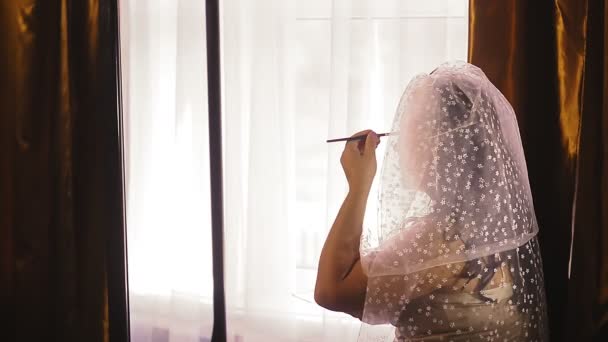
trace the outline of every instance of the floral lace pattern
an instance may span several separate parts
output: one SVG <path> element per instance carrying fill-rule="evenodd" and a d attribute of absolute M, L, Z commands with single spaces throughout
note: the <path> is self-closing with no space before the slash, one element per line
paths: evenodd
<path fill-rule="evenodd" d="M 392 128 L 397 134 L 389 137 L 381 177 L 380 206 L 380 223 L 377 230 L 364 230 L 361 244 L 361 262 L 369 279 L 363 321 L 372 324 L 390 324 L 396 327 L 395 339 L 401 341 L 546 341 L 546 319 L 541 260 L 536 235 L 538 231 L 522 145 L 514 112 L 509 103 L 477 67 L 464 63 L 443 64 L 431 74 L 418 76 L 408 86 L 400 102 Z"/>

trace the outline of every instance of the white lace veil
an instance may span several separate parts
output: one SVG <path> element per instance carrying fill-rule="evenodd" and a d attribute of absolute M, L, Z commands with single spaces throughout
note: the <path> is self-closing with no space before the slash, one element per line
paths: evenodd
<path fill-rule="evenodd" d="M 458 279 L 478 279 L 486 283 L 477 287 L 478 292 L 487 287 L 493 274 L 505 267 L 507 272 L 501 279 L 510 281 L 508 287 L 518 282 L 526 285 L 535 284 L 535 289 L 521 289 L 520 296 L 536 296 L 536 306 L 544 313 L 544 293 L 542 289 L 542 270 L 535 236 L 538 231 L 522 145 L 513 108 L 478 67 L 462 62 L 443 64 L 429 75 L 420 75 L 412 80 L 401 98 L 391 130 L 398 133 L 382 139 L 387 145 L 380 178 L 380 193 L 379 226 L 363 231 L 360 250 L 362 266 L 368 277 L 368 290 L 362 321 L 371 324 L 389 324 L 404 331 L 389 336 L 384 333 L 374 335 L 372 327 L 363 327 L 359 340 L 406 340 L 405 335 L 417 341 L 420 335 L 435 337 L 439 333 L 449 336 L 451 324 L 456 332 L 458 323 L 449 322 L 448 312 L 440 307 L 415 321 L 408 310 L 430 312 L 436 297 L 448 293 L 447 301 L 456 301 Z M 519 262 L 524 249 L 531 265 L 525 270 Z M 476 330 L 475 324 L 468 322 L 461 329 Z M 437 324 L 438 317 L 446 317 L 445 328 Z M 519 263 L 514 265 L 510 255 L 511 251 Z M 416 329 L 426 326 L 425 335 Z M 504 311 L 522 309 L 512 306 Z M 464 310 L 459 315 L 471 314 Z"/>

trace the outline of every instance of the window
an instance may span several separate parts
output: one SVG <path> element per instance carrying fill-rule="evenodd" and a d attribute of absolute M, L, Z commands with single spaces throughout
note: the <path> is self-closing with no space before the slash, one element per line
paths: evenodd
<path fill-rule="evenodd" d="M 225 200 L 225 258 L 229 337 L 234 341 L 313 341 L 356 340 L 359 322 L 347 315 L 329 312 L 315 305 L 312 296 L 319 253 L 346 189 L 339 161 L 342 144 L 325 144 L 326 138 L 345 136 L 368 127 L 380 131 L 388 130 L 401 93 L 414 74 L 431 71 L 443 61 L 454 59 L 466 60 L 468 0 L 405 1 L 337 0 L 228 0 L 221 2 L 223 83 Z M 161 1 L 121 0 L 121 23 L 126 142 L 128 247 L 133 341 L 187 341 L 210 337 L 212 325 L 212 298 L 204 21 L 204 2 L 195 0 Z M 375 195 L 371 195 L 365 225 L 375 224 Z"/>

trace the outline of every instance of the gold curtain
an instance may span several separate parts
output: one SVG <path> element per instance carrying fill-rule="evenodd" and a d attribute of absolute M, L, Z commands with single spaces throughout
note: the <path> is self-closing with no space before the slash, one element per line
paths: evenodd
<path fill-rule="evenodd" d="M 125 294 L 122 192 L 122 175 L 117 110 L 116 1 L 90 0 L 3 0 L 0 4 L 0 43 L 2 47 L 0 105 L 0 287 L 4 327 L 0 333 L 0 341 L 55 341 L 70 342 L 119 340 L 126 335 L 126 299 Z"/>
<path fill-rule="evenodd" d="M 608 8 L 599 0 L 509 1 L 470 0 L 469 61 L 481 67 L 512 104 L 517 114 L 527 159 L 536 212 L 540 226 L 539 236 L 543 258 L 552 341 L 591 341 L 604 339 L 608 325 L 608 102 L 603 100 L 608 86 L 606 49 Z"/>

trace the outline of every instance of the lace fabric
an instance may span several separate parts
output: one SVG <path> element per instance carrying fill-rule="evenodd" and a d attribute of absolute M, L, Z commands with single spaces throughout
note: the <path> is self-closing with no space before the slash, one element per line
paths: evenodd
<path fill-rule="evenodd" d="M 420 75 L 412 80 L 403 94 L 396 113 L 392 130 L 399 133 L 386 139 L 387 147 L 380 178 L 380 195 L 379 224 L 377 228 L 364 230 L 361 242 L 361 262 L 369 281 L 362 321 L 368 324 L 385 324 L 395 332 L 377 334 L 375 330 L 363 324 L 360 341 L 392 340 L 403 341 L 547 341 L 545 304 L 541 261 L 536 235 L 538 231 L 522 145 L 514 112 L 507 100 L 491 83 L 479 68 L 463 62 L 441 64 L 431 75 Z"/>

